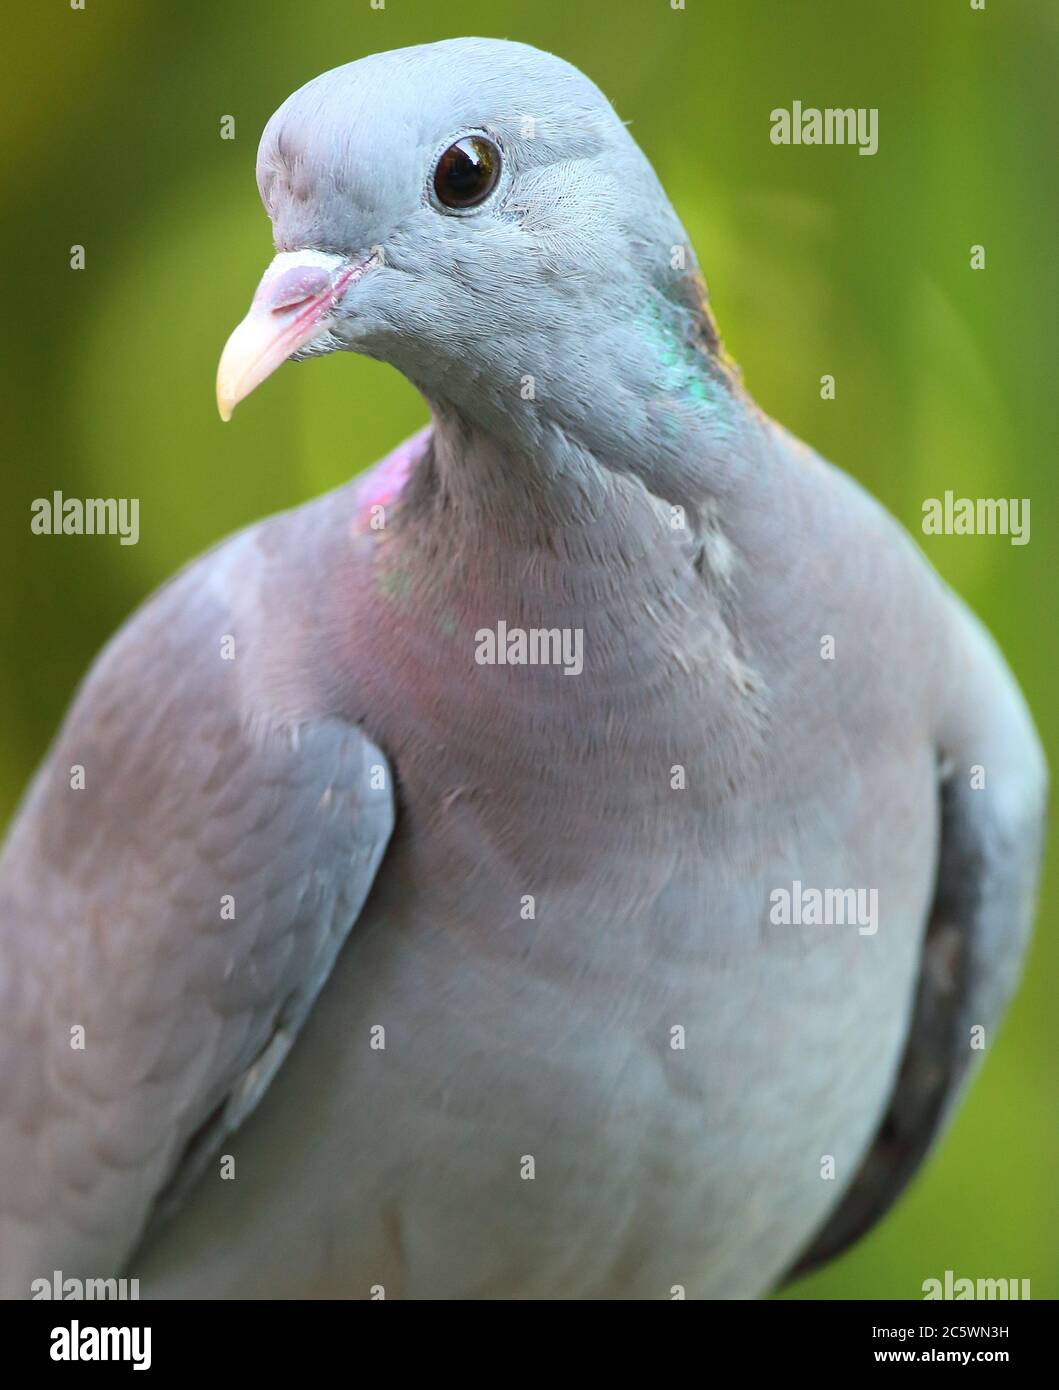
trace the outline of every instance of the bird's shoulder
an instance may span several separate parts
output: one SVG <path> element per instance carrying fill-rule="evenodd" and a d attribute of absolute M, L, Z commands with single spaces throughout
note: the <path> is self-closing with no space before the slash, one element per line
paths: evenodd
<path fill-rule="evenodd" d="M 106 1273 L 126 1253 L 162 1188 L 179 1180 L 253 1107 L 302 1024 L 373 883 L 393 826 L 392 778 L 385 756 L 355 723 L 318 707 L 300 661 L 319 577 L 311 534 L 348 524 L 355 488 L 246 529 L 193 562 L 149 598 L 113 637 L 88 673 L 16 816 L 0 858 L 0 987 L 16 1001 L 0 1022 L 0 1134 L 0 1226 L 15 1294 L 39 1268 Z"/>

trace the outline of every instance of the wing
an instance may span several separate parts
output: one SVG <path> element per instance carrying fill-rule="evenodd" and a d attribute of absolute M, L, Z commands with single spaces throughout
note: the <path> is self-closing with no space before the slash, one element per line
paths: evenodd
<path fill-rule="evenodd" d="M 787 1277 L 798 1277 L 834 1257 L 866 1233 L 895 1202 L 948 1122 L 984 1042 L 990 1044 L 1020 975 L 1032 924 L 1043 841 L 1048 772 L 1033 723 L 1018 688 L 994 642 L 972 616 L 953 598 L 947 689 L 937 738 L 941 816 L 935 896 L 925 935 L 918 991 L 908 1038 L 891 1102 L 858 1174 L 829 1220 Z"/>
<path fill-rule="evenodd" d="M 26 1298 L 32 1280 L 58 1270 L 71 1277 L 116 1275 L 164 1190 L 173 1196 L 256 1103 L 292 1043 L 367 896 L 393 826 L 391 779 L 383 756 L 356 727 L 337 718 L 313 717 L 299 683 L 302 652 L 277 653 L 277 638 L 289 639 L 292 612 L 310 612 L 312 595 L 299 595 L 292 577 L 313 565 L 302 553 L 284 556 L 283 517 L 232 539 L 169 584 L 112 641 L 87 679 L 14 824 L 0 861 L 0 1293 Z"/>

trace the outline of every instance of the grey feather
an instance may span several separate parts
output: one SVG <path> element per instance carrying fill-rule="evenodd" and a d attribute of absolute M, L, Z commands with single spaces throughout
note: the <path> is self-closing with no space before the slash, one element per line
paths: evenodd
<path fill-rule="evenodd" d="M 723 351 L 687 237 L 644 156 L 602 94 L 560 59 L 508 42 L 461 40 L 378 55 L 316 78 L 272 117 L 257 166 L 284 280 L 265 282 L 247 322 L 266 329 L 269 284 L 328 279 L 298 354 L 357 350 L 393 364 L 422 391 L 432 425 L 355 484 L 237 538 L 174 583 L 133 620 L 101 659 L 16 821 L 1 865 L 0 1180 L 6 1288 L 40 1271 L 125 1268 L 154 1296 L 750 1297 L 848 1243 L 905 1184 L 950 1111 L 968 1065 L 973 1023 L 991 1036 L 1018 974 L 1032 910 L 1046 772 L 1032 722 L 997 651 L 894 522 L 860 489 L 763 416 Z M 472 130 L 502 152 L 502 177 L 479 207 L 449 213 L 430 195 L 438 152 Z M 878 892 L 878 928 L 775 923 L 769 904 L 794 883 Z M 481 635 L 499 627 L 581 633 L 583 668 L 476 660 Z M 177 1214 L 129 1256 L 150 1212 L 168 1194 Z M 366 769 L 388 767 L 396 781 L 396 824 Z M 236 1181 L 208 1172 L 220 1144 L 236 1161 Z M 96 1040 L 79 1058 L 67 1027 L 83 1020 Z M 240 904 L 230 929 L 213 918 L 225 890 Z M 238 658 L 226 670 L 215 644 L 231 630 Z M 68 791 L 69 766 L 91 770 L 86 793 Z"/>
<path fill-rule="evenodd" d="M 110 645 L 86 682 L 29 794 L 0 860 L 0 942 L 4 1005 L 0 1018 L 0 1285 L 7 1296 L 28 1296 L 31 1280 L 60 1267 L 68 1277 L 105 1276 L 125 1262 L 163 1188 L 187 1185 L 188 1146 L 214 1113 L 223 1121 L 194 1150 L 199 1167 L 257 1102 L 267 1083 L 261 1061 L 296 1036 L 367 894 L 393 824 L 389 773 L 373 791 L 371 768 L 387 768 L 384 758 L 357 729 L 335 718 L 307 720 L 270 681 L 260 611 L 274 583 L 260 533 L 249 532 L 201 561 L 161 592 Z M 84 769 L 84 789 L 71 788 L 71 770 Z"/>

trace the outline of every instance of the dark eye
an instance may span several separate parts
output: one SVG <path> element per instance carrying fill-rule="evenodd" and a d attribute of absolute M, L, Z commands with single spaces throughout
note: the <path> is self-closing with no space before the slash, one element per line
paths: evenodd
<path fill-rule="evenodd" d="M 501 156 L 496 146 L 482 136 L 468 136 L 454 143 L 440 156 L 434 174 L 434 189 L 439 202 L 448 208 L 463 209 L 474 207 L 486 199 L 496 186 L 500 174 Z"/>

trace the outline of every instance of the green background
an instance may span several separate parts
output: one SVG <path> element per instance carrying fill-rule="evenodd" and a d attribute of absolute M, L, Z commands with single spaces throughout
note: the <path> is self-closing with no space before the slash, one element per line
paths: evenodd
<path fill-rule="evenodd" d="M 173 569 L 230 530 L 331 487 L 369 463 L 426 420 L 424 404 L 391 368 L 343 355 L 281 370 L 223 427 L 212 401 L 216 359 L 270 257 L 270 230 L 253 183 L 256 139 L 284 96 L 319 72 L 373 51 L 467 33 L 521 39 L 562 54 L 599 82 L 650 157 L 698 249 L 724 336 L 760 405 L 867 485 L 917 535 L 925 496 L 1021 496 L 1032 499 L 1032 542 L 1013 548 L 1004 537 L 919 537 L 929 557 L 991 626 L 1019 676 L 1054 758 L 1059 667 L 1055 657 L 1056 521 L 1056 71 L 1059 7 L 992 0 L 977 14 L 966 0 L 690 0 L 682 13 L 665 1 L 391 0 L 378 12 L 365 0 L 300 0 L 296 5 L 208 0 L 87 0 L 83 13 L 60 0 L 10 8 L 5 21 L 5 440 L 0 516 L 0 818 L 5 822 L 88 663 L 111 631 Z M 786 1296 L 916 1298 L 927 1276 L 1031 1278 L 1034 1298 L 1059 1295 L 1057 1202 L 1055 846 L 1026 982 L 1002 1036 L 941 1150 L 896 1212 L 850 1254 Z M 31 536 L 30 502 L 58 488 L 69 495 L 141 498 L 141 542 Z M 796 100 L 822 107 L 878 107 L 880 151 L 772 146 L 769 110 Z M 836 375 L 837 399 L 820 400 L 822 374 Z M 986 246 L 986 269 L 969 269 L 971 244 Z M 73 244 L 86 247 L 86 269 L 68 267 Z M 222 116 L 235 116 L 236 140 L 220 140 Z"/>

